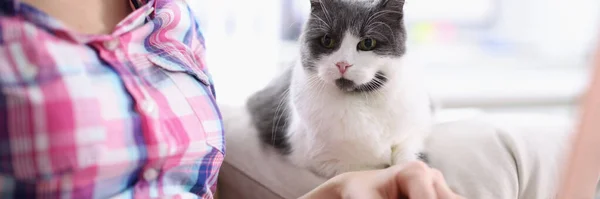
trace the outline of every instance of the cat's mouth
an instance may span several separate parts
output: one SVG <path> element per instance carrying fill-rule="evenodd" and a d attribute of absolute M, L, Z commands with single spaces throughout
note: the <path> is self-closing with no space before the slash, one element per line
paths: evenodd
<path fill-rule="evenodd" d="M 367 83 L 359 85 L 357 85 L 351 80 L 345 79 L 347 78 L 342 78 L 335 80 L 335 83 L 338 88 L 344 91 L 351 92 L 369 92 L 377 90 L 384 86 L 388 79 L 387 78 L 382 72 L 377 72 L 372 80 Z"/>

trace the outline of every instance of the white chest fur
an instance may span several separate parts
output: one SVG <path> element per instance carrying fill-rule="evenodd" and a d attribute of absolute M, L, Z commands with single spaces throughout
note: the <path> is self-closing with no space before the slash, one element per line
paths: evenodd
<path fill-rule="evenodd" d="M 372 93 L 358 93 L 351 95 L 329 85 L 310 80 L 300 67 L 296 67 L 290 90 L 290 102 L 291 124 L 288 129 L 292 152 L 289 157 L 292 162 L 300 166 L 305 167 L 321 175 L 330 177 L 343 172 L 376 168 L 381 168 L 394 164 L 399 164 L 416 158 L 416 153 L 420 152 L 422 141 L 427 134 L 431 121 L 428 100 L 425 92 L 415 92 L 406 81 L 391 81 L 384 87 Z"/>

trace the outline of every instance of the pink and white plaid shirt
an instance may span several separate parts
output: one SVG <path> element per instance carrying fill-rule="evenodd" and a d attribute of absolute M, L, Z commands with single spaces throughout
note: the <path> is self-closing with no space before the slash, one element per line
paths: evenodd
<path fill-rule="evenodd" d="M 111 35 L 83 35 L 68 29 L 60 22 L 32 7 L 14 0 L 0 0 L 0 198 L 161 198 L 165 197 L 186 198 L 213 198 L 218 172 L 225 154 L 222 123 L 219 111 L 216 106 L 212 82 L 204 61 L 204 41 L 197 22 L 185 0 L 164 0 L 136 1 L 141 6 L 119 23 Z"/>

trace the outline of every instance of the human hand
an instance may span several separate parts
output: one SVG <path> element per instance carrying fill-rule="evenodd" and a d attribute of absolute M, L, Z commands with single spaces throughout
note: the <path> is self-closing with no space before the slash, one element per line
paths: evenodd
<path fill-rule="evenodd" d="M 327 198 L 336 199 L 340 198 L 345 199 L 396 199 L 400 198 L 419 199 L 462 199 L 464 198 L 456 194 L 448 187 L 442 174 L 438 170 L 430 168 L 424 162 L 416 161 L 403 166 L 394 166 L 381 170 L 350 172 L 339 175 L 331 179 L 301 198 L 302 199 L 316 199 Z"/>

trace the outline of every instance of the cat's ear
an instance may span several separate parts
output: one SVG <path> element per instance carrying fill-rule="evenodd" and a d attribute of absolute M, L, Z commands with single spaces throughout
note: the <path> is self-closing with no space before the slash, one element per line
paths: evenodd
<path fill-rule="evenodd" d="M 405 0 L 380 0 L 379 5 L 380 9 L 391 10 L 402 11 L 404 6 Z"/>

